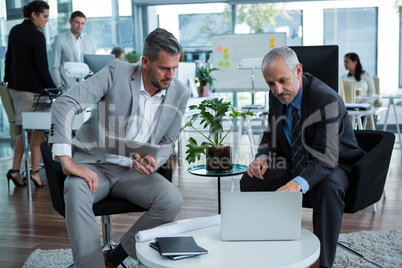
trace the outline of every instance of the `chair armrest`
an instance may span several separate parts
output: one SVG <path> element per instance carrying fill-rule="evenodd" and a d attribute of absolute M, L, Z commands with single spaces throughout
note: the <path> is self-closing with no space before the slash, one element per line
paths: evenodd
<path fill-rule="evenodd" d="M 41 151 L 47 179 L 53 207 L 58 213 L 64 217 L 65 215 L 64 190 L 64 180 L 66 179 L 66 175 L 63 173 L 62 168 L 60 163 L 53 160 L 52 155 L 51 149 L 47 141 L 43 141 L 41 145 Z"/>
<path fill-rule="evenodd" d="M 369 134 L 372 135 L 382 135 L 380 142 L 354 165 L 351 170 L 350 183 L 345 199 L 345 212 L 352 213 L 365 208 L 375 203 L 381 198 L 383 191 L 388 171 L 395 139 L 395 135 L 389 132 L 375 131 Z"/>

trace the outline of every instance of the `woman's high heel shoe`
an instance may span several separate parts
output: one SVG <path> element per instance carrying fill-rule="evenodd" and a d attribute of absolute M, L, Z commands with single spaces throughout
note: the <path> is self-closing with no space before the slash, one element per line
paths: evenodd
<path fill-rule="evenodd" d="M 8 171 L 6 175 L 8 183 L 8 189 L 10 189 L 9 181 L 12 180 L 15 186 L 25 186 L 26 184 L 24 181 L 23 184 L 18 183 L 18 181 L 17 180 L 13 178 L 11 174 L 18 173 L 19 173 L 19 170 L 15 170 L 12 169 L 8 170 Z"/>
<path fill-rule="evenodd" d="M 39 170 L 30 170 L 30 178 L 34 183 L 37 188 L 46 186 L 46 183 L 42 182 L 41 183 L 40 185 L 37 181 L 36 181 L 33 179 L 31 175 L 33 175 L 39 173 Z"/>

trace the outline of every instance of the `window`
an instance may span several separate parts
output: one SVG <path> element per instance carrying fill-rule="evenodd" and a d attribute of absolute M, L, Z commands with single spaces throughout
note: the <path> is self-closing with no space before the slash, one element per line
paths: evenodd
<path fill-rule="evenodd" d="M 399 30 L 400 28 L 399 37 L 399 55 L 400 55 L 402 55 L 401 52 L 402 54 L 402 9 L 400 6 L 399 19 L 400 17 Z M 402 88 L 402 57 L 400 56 L 399 59 L 399 88 Z"/>
<path fill-rule="evenodd" d="M 115 44 L 112 44 L 111 17 L 106 17 L 104 18 L 88 18 L 85 26 L 84 33 L 92 37 L 97 53 L 102 54 L 108 53 L 112 49 Z M 132 47 L 132 23 L 130 17 L 124 17 L 120 16 L 120 28 L 121 44 L 116 44 L 124 47 Z"/>
<path fill-rule="evenodd" d="M 6 0 L 7 19 L 8 20 L 16 19 L 20 19 L 23 18 L 23 7 L 29 3 L 31 1 L 27 0 L 16 0 L 18 1 L 12 0 Z"/>
<path fill-rule="evenodd" d="M 230 19 L 225 17 L 223 13 L 213 13 L 211 14 L 187 14 L 179 15 L 179 24 L 180 40 L 179 40 L 183 47 L 211 47 L 212 43 L 211 38 L 213 34 L 230 34 Z"/>
<path fill-rule="evenodd" d="M 361 8 L 339 9 L 328 9 L 324 10 L 324 44 L 327 45 L 339 44 L 339 57 L 340 75 L 346 72 L 343 66 L 343 56 L 349 52 L 356 52 L 359 56 L 364 70 L 368 71 L 373 76 L 377 75 L 377 56 L 378 10 L 374 8 Z"/>
<path fill-rule="evenodd" d="M 283 11 L 278 15 L 276 17 L 276 25 L 273 27 L 268 27 L 264 32 L 286 32 L 286 46 L 298 46 L 302 45 L 303 40 L 302 39 L 302 28 L 303 12 L 300 10 L 292 10 L 290 11 Z"/>

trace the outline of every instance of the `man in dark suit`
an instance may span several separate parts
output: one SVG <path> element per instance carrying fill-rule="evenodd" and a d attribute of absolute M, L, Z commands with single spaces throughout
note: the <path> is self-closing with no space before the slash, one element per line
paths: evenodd
<path fill-rule="evenodd" d="M 302 66 L 299 62 L 294 51 L 286 47 L 278 47 L 269 51 L 262 60 L 262 72 L 270 90 L 268 129 L 265 131 L 255 159 L 249 166 L 240 183 L 241 191 L 301 191 L 308 195 L 313 208 L 313 218 L 314 232 L 320 240 L 321 244 L 320 267 L 332 267 L 343 215 L 345 193 L 348 187 L 350 167 L 366 153 L 358 147 L 349 117 L 343 102 L 336 92 L 314 76 L 303 74 Z"/>

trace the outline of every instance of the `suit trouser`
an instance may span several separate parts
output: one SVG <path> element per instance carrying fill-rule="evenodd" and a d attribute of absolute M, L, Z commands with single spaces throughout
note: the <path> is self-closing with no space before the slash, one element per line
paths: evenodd
<path fill-rule="evenodd" d="M 313 208 L 313 227 L 315 235 L 319 238 L 321 245 L 320 262 L 320 266 L 327 267 L 332 267 L 334 261 L 339 234 L 342 222 L 344 207 L 344 200 L 345 193 L 349 185 L 348 175 L 342 168 L 336 167 L 330 174 L 306 193 L 308 194 Z M 283 169 L 268 169 L 264 176 L 264 180 L 260 180 L 256 178 L 251 178 L 245 173 L 240 182 L 240 187 L 241 191 L 274 191 L 285 184 L 292 179 L 289 170 Z"/>
<path fill-rule="evenodd" d="M 66 224 L 73 252 L 75 267 L 104 267 L 104 263 L 100 241 L 100 237 L 96 220 L 92 208 L 93 204 L 103 199 L 109 195 L 117 198 L 126 199 L 140 206 L 148 209 L 121 238 L 120 242 L 127 253 L 132 257 L 136 259 L 135 243 L 135 235 L 138 231 L 152 228 L 165 223 L 173 221 L 182 206 L 182 197 L 179 191 L 174 185 L 157 173 L 146 175 L 139 174 L 136 170 L 112 164 L 106 164 L 104 163 L 100 165 L 92 164 L 84 164 L 84 166 L 97 173 L 98 179 L 98 188 L 94 194 L 90 191 L 86 181 L 81 178 L 73 176 L 68 176 L 65 182 L 64 189 L 64 195 L 66 206 Z"/>

